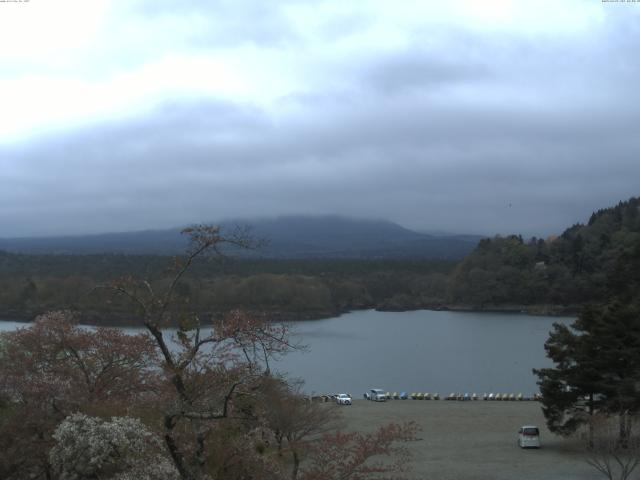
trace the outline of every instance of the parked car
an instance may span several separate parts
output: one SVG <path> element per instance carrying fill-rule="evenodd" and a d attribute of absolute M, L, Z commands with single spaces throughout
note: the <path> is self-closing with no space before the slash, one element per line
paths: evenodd
<path fill-rule="evenodd" d="M 342 393 L 335 396 L 335 400 L 338 405 L 352 405 L 352 399 L 350 395 L 343 393 Z"/>
<path fill-rule="evenodd" d="M 535 426 L 528 425 L 526 426 L 522 426 L 518 431 L 518 446 L 521 448 L 540 448 L 540 442 L 539 429 Z"/>
<path fill-rule="evenodd" d="M 369 391 L 364 394 L 364 398 L 368 400 L 377 401 L 383 401 L 383 402 L 387 400 L 387 396 L 385 392 L 381 389 L 370 389 Z"/>

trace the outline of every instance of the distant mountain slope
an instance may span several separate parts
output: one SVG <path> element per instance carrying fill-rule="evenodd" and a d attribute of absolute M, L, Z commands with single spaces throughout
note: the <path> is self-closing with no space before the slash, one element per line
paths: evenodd
<path fill-rule="evenodd" d="M 413 231 L 388 221 L 353 219 L 336 216 L 308 217 L 297 216 L 266 220 L 223 222 L 223 228 L 231 229 L 235 225 L 248 225 L 255 236 L 268 239 L 268 245 L 249 255 L 273 258 L 404 258 L 410 257 L 458 259 L 472 251 L 482 237 L 470 235 L 430 235 Z M 112 233 L 96 235 L 38 238 L 22 238 L 0 239 L 0 250 L 25 253 L 82 254 L 107 253 L 150 254 L 174 254 L 183 250 L 187 242 L 180 234 L 180 228 L 134 232 Z"/>
<path fill-rule="evenodd" d="M 55 237 L 32 237 L 0 239 L 0 250 L 16 253 L 47 254 L 86 254 L 109 253 L 144 254 L 168 254 L 180 251 L 186 246 L 186 241 L 180 234 L 180 229 L 176 229 L 113 233 L 91 235 L 65 236 Z"/>

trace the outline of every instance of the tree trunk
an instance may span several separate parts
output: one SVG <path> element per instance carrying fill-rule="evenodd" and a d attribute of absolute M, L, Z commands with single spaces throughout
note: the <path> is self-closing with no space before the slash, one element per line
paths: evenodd
<path fill-rule="evenodd" d="M 172 435 L 172 431 L 175 425 L 173 418 L 170 416 L 165 416 L 165 420 L 164 422 L 166 431 L 164 437 L 167 448 L 175 466 L 181 478 L 185 480 L 196 480 L 191 474 L 184 463 L 183 457 Z"/>
<path fill-rule="evenodd" d="M 274 436 L 276 440 L 278 456 L 282 458 L 283 452 L 282 454 L 283 445 L 284 435 L 281 431 L 276 429 L 274 432 Z"/>
<path fill-rule="evenodd" d="M 297 451 L 298 450 L 293 449 L 292 451 L 293 459 L 292 480 L 296 480 L 297 478 L 298 473 L 299 469 L 300 461 Z"/>
<path fill-rule="evenodd" d="M 628 448 L 629 443 L 630 429 L 630 421 L 628 411 L 620 412 L 619 419 L 619 440 L 621 448 Z"/>
<path fill-rule="evenodd" d="M 593 423 L 594 407 L 594 401 L 593 392 L 589 396 L 589 411 L 590 419 L 588 423 L 588 429 L 589 427 L 588 436 L 588 447 L 593 450 L 594 444 L 594 427 Z"/>

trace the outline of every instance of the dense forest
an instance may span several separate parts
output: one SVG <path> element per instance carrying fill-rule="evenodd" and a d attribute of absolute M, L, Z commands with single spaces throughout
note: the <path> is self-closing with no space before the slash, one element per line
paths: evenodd
<path fill-rule="evenodd" d="M 280 260 L 223 258 L 209 257 L 199 260 L 176 294 L 188 300 L 194 309 L 201 312 L 223 312 L 235 308 L 264 312 L 275 317 L 297 319 L 320 318 L 359 308 L 401 309 L 425 307 L 441 303 L 446 294 L 446 281 L 455 266 L 455 261 L 440 260 L 372 259 L 334 259 Z M 47 310 L 66 309 L 83 312 L 85 322 L 118 324 L 131 321 L 130 305 L 107 296 L 99 287 L 126 276 L 148 279 L 154 288 L 161 288 L 167 281 L 164 274 L 172 264 L 172 257 L 148 255 L 35 255 L 0 253 L 0 314 L 6 318 L 27 319 Z"/>
<path fill-rule="evenodd" d="M 480 241 L 478 247 L 460 263 L 450 277 L 447 301 L 453 304 L 464 304 L 479 308 L 489 308 L 502 305 L 550 305 L 553 310 L 561 306 L 569 310 L 588 303 L 600 302 L 608 295 L 607 282 L 619 258 L 633 250 L 640 241 L 640 199 L 632 198 L 613 207 L 600 210 L 592 214 L 587 224 L 576 224 L 557 237 L 551 237 L 545 240 L 533 238 L 527 241 L 519 236 L 497 237 Z"/>
<path fill-rule="evenodd" d="M 295 319 L 321 318 L 353 309 L 374 308 L 385 310 L 401 310 L 425 308 L 520 310 L 542 313 L 575 312 L 581 305 L 602 300 L 606 294 L 607 279 L 617 260 L 640 242 L 640 199 L 632 198 L 613 207 L 594 212 L 586 225 L 576 224 L 557 237 L 524 240 L 520 235 L 482 239 L 475 249 L 462 260 L 346 258 L 284 259 L 209 257 L 200 259 L 177 293 L 198 312 L 223 312 L 235 308 L 265 312 L 275 317 Z M 126 276 L 149 279 L 151 286 L 161 287 L 166 280 L 164 274 L 172 262 L 171 256 L 110 254 L 82 255 L 35 255 L 0 252 L 0 314 L 5 318 L 30 318 L 39 313 L 54 309 L 68 309 L 84 312 L 84 321 L 113 324 L 131 321 L 132 314 L 128 305 L 106 295 L 99 287 Z"/>

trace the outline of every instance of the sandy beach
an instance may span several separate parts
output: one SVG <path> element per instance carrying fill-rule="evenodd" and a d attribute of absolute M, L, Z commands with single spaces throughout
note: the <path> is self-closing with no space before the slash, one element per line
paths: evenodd
<path fill-rule="evenodd" d="M 352 406 L 341 407 L 349 430 L 370 431 L 385 423 L 415 420 L 422 429 L 419 441 L 410 446 L 414 454 L 413 471 L 406 477 L 414 479 L 461 480 L 469 479 L 480 480 L 588 480 L 602 478 L 593 468 L 586 464 L 582 446 L 580 442 L 551 434 L 546 427 L 539 402 L 514 402 L 394 400 L 382 403 L 357 399 Z M 516 445 L 518 428 L 526 424 L 540 427 L 542 449 L 521 449 Z"/>

